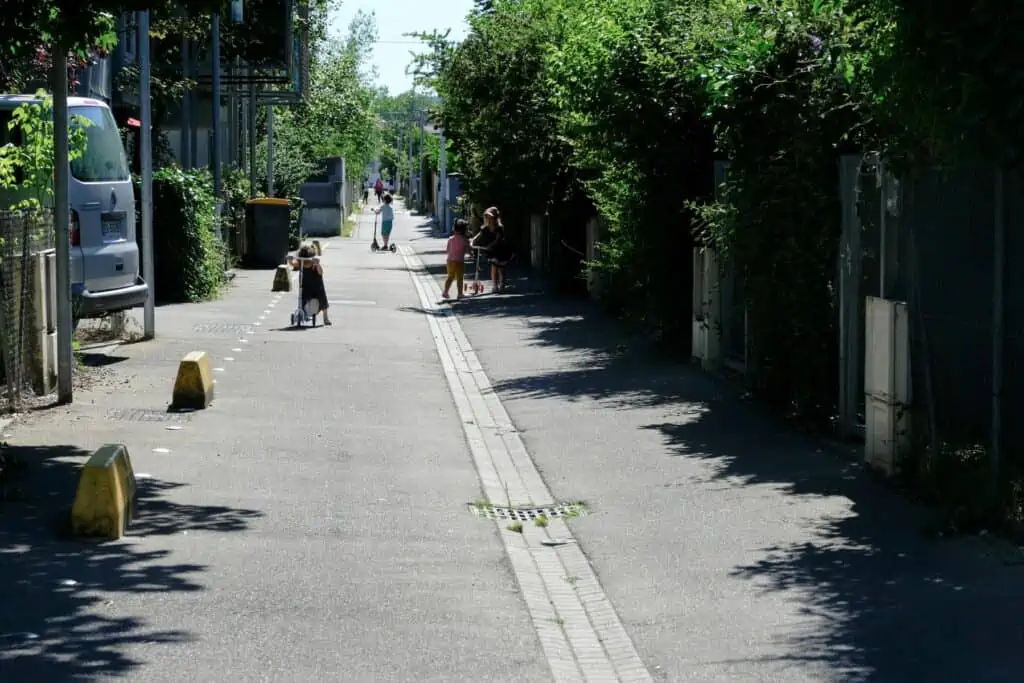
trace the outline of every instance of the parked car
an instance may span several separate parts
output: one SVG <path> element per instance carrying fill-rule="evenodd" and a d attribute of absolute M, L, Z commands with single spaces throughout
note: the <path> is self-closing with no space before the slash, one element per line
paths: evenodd
<path fill-rule="evenodd" d="M 115 120 L 107 104 L 92 98 L 68 97 L 68 111 L 72 127 L 84 127 L 87 142 L 84 154 L 71 162 L 69 180 L 72 302 L 75 319 L 94 318 L 139 307 L 145 304 L 150 290 L 141 276 L 139 251 L 136 239 L 136 216 L 134 191 L 128 162 Z M 13 111 L 23 104 L 40 102 L 35 95 L 0 95 L 0 144 L 19 143 L 19 131 L 8 128 Z"/>

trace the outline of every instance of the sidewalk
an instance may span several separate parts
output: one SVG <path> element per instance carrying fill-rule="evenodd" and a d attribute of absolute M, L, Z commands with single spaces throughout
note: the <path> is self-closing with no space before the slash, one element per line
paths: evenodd
<path fill-rule="evenodd" d="M 547 681 L 551 678 L 494 527 L 467 513 L 465 503 L 479 499 L 480 488 L 424 318 L 407 311 L 418 301 L 399 254 L 370 254 L 362 234 L 354 240 L 331 240 L 324 256 L 334 327 L 285 331 L 295 294 L 271 295 L 272 272 L 242 271 L 222 301 L 157 309 L 157 340 L 113 349 L 102 381 L 77 395 L 72 407 L 35 414 L 9 428 L 12 449 L 29 467 L 22 500 L 0 504 L 0 679 L 27 683 L 125 679 L 138 683 L 402 681 Z M 70 504 L 78 469 L 87 453 L 112 440 L 128 444 L 140 485 L 137 520 L 121 543 L 93 544 L 61 538 L 58 530 Z M 178 360 L 193 348 L 208 351 L 217 369 L 216 401 L 210 409 L 184 417 L 165 413 Z"/>
<path fill-rule="evenodd" d="M 757 413 L 727 386 L 685 364 L 665 360 L 625 334 L 587 302 L 546 298 L 535 281 L 513 278 L 516 292 L 500 296 L 487 295 L 454 304 L 461 326 L 553 494 L 560 500 L 586 500 L 593 512 L 569 523 L 648 668 L 663 681 L 775 681 L 782 683 L 833 681 L 988 683 L 1019 681 L 1024 673 L 1024 569 L 1002 545 L 975 538 L 929 541 L 919 533 L 924 513 L 862 474 L 859 466 Z M 424 230 L 414 245 L 429 271 L 440 279 L 444 268 L 443 242 Z"/>

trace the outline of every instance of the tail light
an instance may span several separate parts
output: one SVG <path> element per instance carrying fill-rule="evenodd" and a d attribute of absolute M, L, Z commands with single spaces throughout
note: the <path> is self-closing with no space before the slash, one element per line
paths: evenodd
<path fill-rule="evenodd" d="M 80 246 L 80 222 L 78 213 L 76 211 L 72 210 L 70 214 L 70 242 L 71 246 L 76 247 Z"/>

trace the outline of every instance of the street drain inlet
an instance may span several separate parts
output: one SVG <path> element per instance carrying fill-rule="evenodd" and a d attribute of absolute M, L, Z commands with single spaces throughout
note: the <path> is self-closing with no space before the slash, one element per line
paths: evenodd
<path fill-rule="evenodd" d="M 114 409 L 107 413 L 107 418 L 111 420 L 135 422 L 185 422 L 190 418 L 190 414 L 177 412 L 169 412 L 165 410 L 143 409 Z"/>
<path fill-rule="evenodd" d="M 552 506 L 534 507 L 510 507 L 496 506 L 484 503 L 471 503 L 466 506 L 475 515 L 483 518 L 507 521 L 532 522 L 540 517 L 545 517 L 549 519 L 558 518 L 570 518 L 582 516 L 587 513 L 587 507 L 582 503 L 560 503 Z"/>

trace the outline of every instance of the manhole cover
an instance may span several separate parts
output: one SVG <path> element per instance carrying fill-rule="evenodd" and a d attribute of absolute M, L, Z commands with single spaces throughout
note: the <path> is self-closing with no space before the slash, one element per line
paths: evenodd
<path fill-rule="evenodd" d="M 562 503 L 551 506 L 541 507 L 508 507 L 496 506 L 484 503 L 471 503 L 467 505 L 471 512 L 479 517 L 511 521 L 530 522 L 542 516 L 549 519 L 556 518 L 572 518 L 585 515 L 587 511 L 586 505 L 582 503 Z"/>
<path fill-rule="evenodd" d="M 193 331 L 197 333 L 214 334 L 254 334 L 254 327 L 251 325 L 243 324 L 221 323 L 200 323 L 193 326 Z"/>
<path fill-rule="evenodd" d="M 185 422 L 191 416 L 187 413 L 168 412 L 164 410 L 142 409 L 116 409 L 109 412 L 107 416 L 109 420 L 140 422 Z"/>

